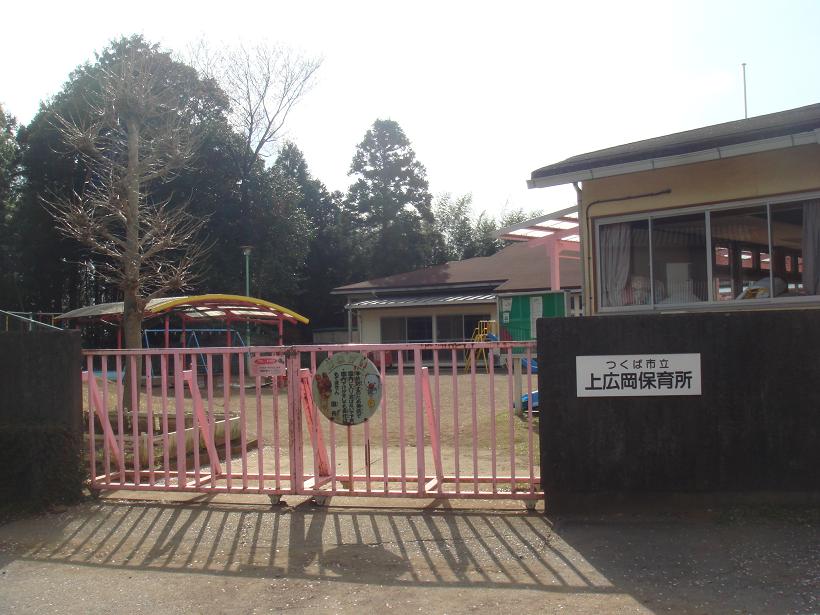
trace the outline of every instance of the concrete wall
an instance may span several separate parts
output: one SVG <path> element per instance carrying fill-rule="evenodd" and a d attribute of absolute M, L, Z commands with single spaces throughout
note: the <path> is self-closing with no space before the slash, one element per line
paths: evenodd
<path fill-rule="evenodd" d="M 49 332 L 18 332 L 0 333 L 0 424 L 41 426 L 48 425 L 64 427 L 77 432 L 82 431 L 81 395 L 82 391 L 80 375 L 82 364 L 80 332 L 76 331 Z"/>
<path fill-rule="evenodd" d="M 560 509 L 594 495 L 599 503 L 626 496 L 678 493 L 820 491 L 820 385 L 820 311 L 765 312 L 611 316 L 538 320 L 541 473 L 548 506 Z M 627 397 L 579 398 L 576 394 L 575 356 L 587 355 L 701 353 L 702 395 L 687 397 Z"/>
<path fill-rule="evenodd" d="M 585 314 L 592 314 L 595 310 L 596 291 L 595 248 L 592 242 L 595 220 L 604 217 L 705 205 L 820 190 L 820 144 L 797 147 L 693 164 L 598 179 L 583 182 L 582 198 L 580 212 L 583 257 L 585 265 Z M 655 196 L 625 199 L 630 196 L 664 192 Z"/>
<path fill-rule="evenodd" d="M 0 484 L 0 501 L 31 500 L 42 502 L 75 500 L 80 496 L 84 471 L 81 465 L 82 439 L 82 394 L 81 373 L 82 359 L 79 331 L 41 332 L 0 332 L 0 465 L 8 474 Z"/>

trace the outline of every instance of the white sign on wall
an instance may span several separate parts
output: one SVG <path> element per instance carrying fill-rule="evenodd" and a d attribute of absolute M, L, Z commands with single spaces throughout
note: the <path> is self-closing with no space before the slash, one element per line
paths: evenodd
<path fill-rule="evenodd" d="M 578 397 L 676 396 L 701 395 L 701 355 L 697 353 L 682 354 L 604 355 L 596 356 L 576 356 L 576 384 Z"/>

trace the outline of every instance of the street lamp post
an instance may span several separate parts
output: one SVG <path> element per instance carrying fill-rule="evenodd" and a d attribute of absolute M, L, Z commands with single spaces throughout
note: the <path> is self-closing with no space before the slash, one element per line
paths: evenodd
<path fill-rule="evenodd" d="M 253 247 L 249 245 L 241 246 L 242 252 L 245 258 L 245 296 L 250 297 L 250 257 Z M 246 335 L 247 345 L 249 348 L 251 344 L 250 333 L 250 324 L 246 317 Z"/>

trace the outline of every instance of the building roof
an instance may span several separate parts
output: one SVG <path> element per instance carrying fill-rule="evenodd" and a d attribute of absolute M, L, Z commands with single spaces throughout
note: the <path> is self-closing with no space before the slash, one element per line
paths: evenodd
<path fill-rule="evenodd" d="M 444 264 L 340 287 L 333 290 L 333 294 L 365 294 L 383 292 L 404 292 L 415 294 L 422 292 L 450 292 L 463 289 L 473 289 L 487 291 L 503 290 L 504 292 L 541 290 L 550 288 L 550 260 L 546 248 L 522 242 L 510 245 L 491 256 L 449 262 Z M 562 288 L 578 288 L 581 282 L 580 263 L 575 252 L 574 258 L 560 258 L 560 272 Z"/>
<path fill-rule="evenodd" d="M 705 127 L 617 146 L 575 156 L 560 162 L 542 167 L 532 172 L 528 185 L 532 188 L 582 181 L 608 176 L 735 156 L 773 149 L 820 143 L 820 103 L 794 109 Z"/>
<path fill-rule="evenodd" d="M 404 296 L 364 300 L 353 303 L 347 307 L 358 310 L 365 309 L 401 307 L 439 306 L 446 305 L 461 305 L 492 304 L 496 303 L 496 296 L 492 294 L 463 294 L 461 295 L 437 295 L 415 296 Z"/>

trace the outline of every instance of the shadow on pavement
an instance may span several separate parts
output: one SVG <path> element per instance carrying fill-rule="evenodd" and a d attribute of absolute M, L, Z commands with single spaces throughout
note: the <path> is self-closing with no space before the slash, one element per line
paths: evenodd
<path fill-rule="evenodd" d="M 552 532 L 544 515 L 519 511 L 474 511 L 439 509 L 355 509 L 318 507 L 307 502 L 295 507 L 282 506 L 269 509 L 194 503 L 181 504 L 101 501 L 49 517 L 47 534 L 42 535 L 43 519 L 21 521 L 0 528 L 0 544 L 8 562 L 13 559 L 105 568 L 276 578 L 281 577 L 404 586 L 471 586 L 537 589 L 558 592 L 615 592 L 610 583 Z"/>
<path fill-rule="evenodd" d="M 603 610 L 616 601 L 619 607 L 633 611 L 718 612 L 737 609 L 747 612 L 811 612 L 817 609 L 818 539 L 816 520 L 784 519 L 745 520 L 739 523 L 712 518 L 654 517 L 638 518 L 560 519 L 555 527 L 544 515 L 522 511 L 378 508 L 317 507 L 309 503 L 274 507 L 216 504 L 206 499 L 200 502 L 172 503 L 102 501 L 0 527 L 0 570 L 16 561 L 55 564 L 99 570 L 102 579 L 108 571 L 147 571 L 234 578 L 337 582 L 415 589 L 450 588 L 525 590 L 585 598 Z"/>
<path fill-rule="evenodd" d="M 666 514 L 609 515 L 602 517 L 571 517 L 556 520 L 553 529 L 572 550 L 583 555 L 585 561 L 603 574 L 614 585 L 648 608 L 666 611 L 700 613 L 736 612 L 753 613 L 816 613 L 820 607 L 820 539 L 818 511 L 813 509 L 756 506 Z"/>

